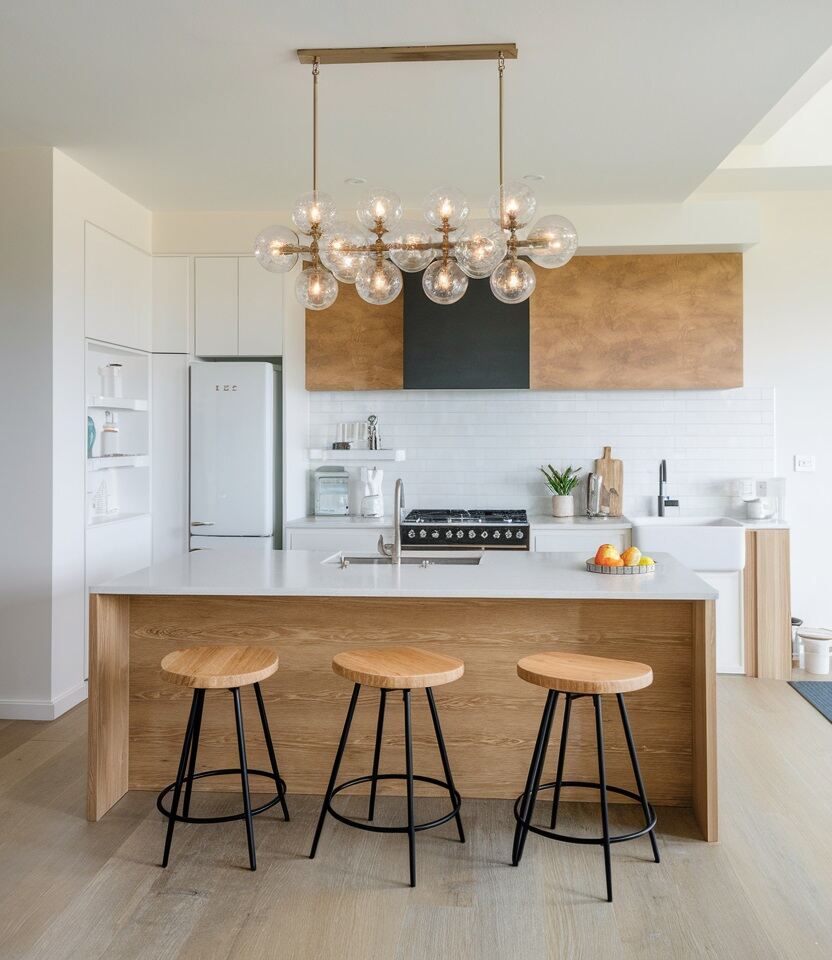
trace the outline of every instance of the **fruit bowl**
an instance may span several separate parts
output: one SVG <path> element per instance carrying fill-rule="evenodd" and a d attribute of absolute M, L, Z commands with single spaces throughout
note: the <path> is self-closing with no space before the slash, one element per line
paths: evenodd
<path fill-rule="evenodd" d="M 600 574 L 617 576 L 626 575 L 638 575 L 654 573 L 656 569 L 656 563 L 646 564 L 616 566 L 596 564 L 594 557 L 586 560 L 586 569 L 590 572 Z"/>

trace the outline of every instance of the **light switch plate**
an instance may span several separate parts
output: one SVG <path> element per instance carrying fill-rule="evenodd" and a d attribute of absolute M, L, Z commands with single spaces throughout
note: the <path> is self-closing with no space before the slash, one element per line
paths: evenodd
<path fill-rule="evenodd" d="M 815 472 L 815 457 L 812 455 L 806 455 L 794 454 L 794 472 Z"/>

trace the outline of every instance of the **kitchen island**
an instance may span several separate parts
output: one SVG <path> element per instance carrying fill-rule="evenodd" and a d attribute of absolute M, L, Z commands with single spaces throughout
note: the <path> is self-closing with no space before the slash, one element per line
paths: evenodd
<path fill-rule="evenodd" d="M 433 648 L 464 659 L 464 677 L 438 690 L 437 697 L 457 786 L 464 797 L 512 798 L 522 790 L 546 692 L 517 678 L 515 661 L 535 651 L 562 650 L 644 662 L 653 666 L 654 684 L 627 699 L 647 790 L 653 804 L 691 807 L 703 839 L 717 839 L 714 589 L 669 555 L 658 555 L 655 574 L 630 577 L 587 574 L 582 554 L 485 552 L 477 565 L 342 566 L 337 557 L 295 550 L 270 553 L 197 551 L 90 589 L 90 632 L 88 818 L 100 819 L 129 789 L 157 790 L 174 779 L 190 704 L 190 691 L 161 680 L 159 662 L 170 650 L 196 643 L 263 643 L 280 652 L 280 670 L 262 685 L 282 770 L 291 793 L 323 794 L 352 689 L 330 670 L 331 657 L 341 649 L 403 644 Z M 235 767 L 237 747 L 229 733 L 231 697 L 219 691 L 208 697 L 200 741 L 200 768 Z M 596 779 L 592 710 L 579 703 L 573 709 L 567 770 L 570 779 Z M 343 768 L 346 777 L 365 773 L 374 740 L 377 693 L 363 690 Z M 628 787 L 632 776 L 617 711 L 608 708 L 604 721 L 608 782 Z M 414 748 L 417 768 L 434 777 L 440 770 L 427 707 L 418 697 L 414 703 Z M 403 767 L 401 718 L 391 702 L 385 729 L 382 770 L 396 773 Z M 268 766 L 255 706 L 244 697 L 250 766 Z M 210 789 L 239 790 L 238 779 L 210 778 Z"/>

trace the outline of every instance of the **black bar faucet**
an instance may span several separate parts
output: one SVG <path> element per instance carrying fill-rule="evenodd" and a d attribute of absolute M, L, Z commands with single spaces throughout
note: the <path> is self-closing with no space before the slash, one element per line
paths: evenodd
<path fill-rule="evenodd" d="M 665 517 L 665 509 L 667 506 L 678 507 L 679 503 L 678 499 L 671 499 L 666 496 L 664 486 L 668 481 L 666 460 L 662 459 L 660 463 L 659 468 L 658 507 L 658 517 Z"/>

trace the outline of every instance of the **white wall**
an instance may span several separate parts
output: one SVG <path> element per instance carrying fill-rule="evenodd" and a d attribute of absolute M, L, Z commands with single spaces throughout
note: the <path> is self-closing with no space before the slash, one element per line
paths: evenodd
<path fill-rule="evenodd" d="M 745 255 L 745 375 L 748 386 L 773 386 L 776 391 L 777 474 L 788 477 L 788 494 L 791 523 L 793 613 L 809 624 L 832 627 L 832 591 L 829 586 L 829 543 L 832 538 L 832 514 L 828 511 L 832 486 L 832 429 L 829 422 L 832 399 L 832 191 L 793 191 L 757 195 L 761 211 L 761 242 Z M 814 454 L 817 466 L 815 473 L 794 473 L 793 454 Z"/>
<path fill-rule="evenodd" d="M 0 553 L 0 701 L 4 701 L 0 716 L 19 717 L 32 705 L 50 700 L 51 617 L 52 471 L 51 418 L 52 402 L 52 207 L 51 203 L 52 151 L 48 149 L 0 151 L 0 382 L 2 386 L 0 428 L 3 450 L 0 460 L 0 505 L 3 520 Z"/>
<path fill-rule="evenodd" d="M 667 458 L 671 495 L 679 497 L 685 514 L 720 514 L 739 511 L 740 502 L 733 499 L 731 481 L 742 476 L 771 475 L 774 465 L 774 398 L 771 389 L 739 389 L 720 391 L 443 391 L 316 393 L 310 394 L 310 447 L 330 447 L 338 421 L 365 420 L 371 412 L 379 416 L 383 447 L 406 447 L 407 461 L 385 464 L 384 491 L 389 498 L 396 476 L 405 479 L 408 505 L 426 507 L 525 508 L 534 513 L 550 513 L 550 501 L 538 467 L 550 463 L 561 470 L 568 464 L 588 472 L 605 445 L 612 445 L 614 456 L 624 461 L 624 509 L 632 515 L 655 514 L 659 461 Z"/>

